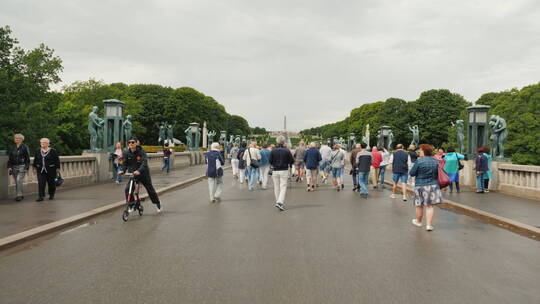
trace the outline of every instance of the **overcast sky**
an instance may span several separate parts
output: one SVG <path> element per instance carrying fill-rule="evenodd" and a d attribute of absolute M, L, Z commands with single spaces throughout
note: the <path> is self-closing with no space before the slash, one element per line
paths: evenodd
<path fill-rule="evenodd" d="M 246 0 L 242 1 L 164 0 L 147 1 L 47 0 L 0 0 L 0 24 L 10 26 L 24 48 L 33 48 L 42 42 L 54 49 L 63 62 L 62 84 L 93 78 L 107 82 L 152 83 L 175 87 L 190 86 L 214 98 L 224 105 L 229 113 L 243 115 L 252 126 L 261 126 L 271 130 L 282 129 L 283 115 L 287 115 L 289 129 L 295 131 L 344 119 L 353 108 L 362 104 L 394 97 L 415 100 L 423 90 L 445 88 L 461 94 L 469 101 L 474 101 L 483 93 L 525 86 L 540 81 L 540 0 L 396 1 L 369 0 L 343 1 L 306 0 L 266 1 Z"/>

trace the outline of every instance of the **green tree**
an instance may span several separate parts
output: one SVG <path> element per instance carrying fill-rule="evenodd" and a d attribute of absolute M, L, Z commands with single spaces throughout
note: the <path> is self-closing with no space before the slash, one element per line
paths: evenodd
<path fill-rule="evenodd" d="M 33 149 L 37 147 L 40 137 L 49 137 L 54 145 L 58 144 L 55 131 L 56 117 L 52 114 L 59 101 L 59 94 L 50 91 L 50 85 L 60 81 L 59 74 L 62 70 L 62 63 L 60 58 L 54 55 L 54 51 L 43 44 L 32 50 L 26 50 L 17 46 L 18 41 L 11 36 L 12 31 L 9 26 L 0 27 L 0 104 L 7 115 L 0 115 L 0 148 L 5 149 L 12 144 L 12 137 L 14 133 L 23 133 L 26 137 L 26 142 Z"/>

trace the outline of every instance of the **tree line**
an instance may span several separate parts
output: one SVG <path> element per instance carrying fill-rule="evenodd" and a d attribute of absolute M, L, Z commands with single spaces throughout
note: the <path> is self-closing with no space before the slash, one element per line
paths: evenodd
<path fill-rule="evenodd" d="M 10 26 L 0 27 L 0 103 L 4 112 L 0 116 L 0 149 L 5 149 L 13 143 L 12 136 L 16 133 L 23 133 L 26 138 L 25 142 L 33 149 L 38 147 L 39 138 L 48 137 L 54 147 L 64 155 L 76 155 L 89 148 L 88 115 L 93 105 L 100 107 L 99 116 L 103 116 L 103 99 L 118 99 L 125 102 L 125 116 L 129 114 L 133 115 L 133 133 L 145 144 L 156 145 L 160 133 L 156 123 L 163 121 L 175 123 L 174 136 L 185 142 L 185 130 L 192 121 L 202 124 L 206 120 L 208 129 L 219 131 L 226 130 L 228 134 L 241 135 L 249 135 L 252 130 L 244 118 L 227 112 L 224 106 L 218 103 L 215 99 L 189 87 L 172 88 L 155 84 L 132 84 L 116 83 L 108 84 L 92 79 L 71 84 L 58 91 L 50 90 L 51 85 L 61 82 L 60 75 L 63 69 L 61 59 L 55 55 L 53 50 L 42 44 L 32 50 L 26 50 L 18 46 L 18 40 L 12 36 Z"/>
<path fill-rule="evenodd" d="M 432 144 L 436 147 L 443 147 L 456 146 L 456 131 L 453 125 L 458 118 L 467 121 L 467 107 L 473 105 L 460 95 L 445 89 L 423 91 L 417 99 L 409 102 L 398 98 L 389 98 L 383 101 L 364 104 L 352 110 L 349 116 L 343 120 L 329 124 L 300 131 L 303 136 L 311 136 L 318 135 L 324 138 L 341 137 L 348 138 L 349 133 L 355 133 L 357 140 L 361 139 L 365 132 L 366 125 L 370 124 L 371 142 L 376 142 L 376 132 L 380 126 L 387 125 L 391 127 L 394 135 L 394 143 L 409 144 L 412 139 L 412 134 L 409 130 L 408 125 L 418 125 L 420 130 L 420 142 Z M 521 88 L 500 92 L 492 92 L 484 94 L 476 101 L 475 105 L 491 105 L 489 115 L 497 114 L 507 120 L 509 134 L 505 146 L 505 156 L 510 157 L 514 163 L 523 164 L 540 165 L 540 110 L 540 83 Z"/>

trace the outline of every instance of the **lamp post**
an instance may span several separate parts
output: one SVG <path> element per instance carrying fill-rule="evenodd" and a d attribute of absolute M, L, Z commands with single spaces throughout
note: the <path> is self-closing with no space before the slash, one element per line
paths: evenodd
<path fill-rule="evenodd" d="M 104 111 L 105 115 L 104 120 L 103 149 L 109 152 L 113 152 L 115 148 L 115 143 L 123 140 L 123 130 L 122 126 L 123 122 L 124 106 L 124 102 L 114 99 L 103 100 L 104 106 Z"/>
<path fill-rule="evenodd" d="M 488 136 L 488 112 L 491 106 L 483 105 L 476 105 L 467 108 L 468 113 L 467 126 L 467 137 L 468 141 L 467 148 L 467 155 L 469 159 L 473 159 L 476 153 L 476 149 L 487 144 Z"/>

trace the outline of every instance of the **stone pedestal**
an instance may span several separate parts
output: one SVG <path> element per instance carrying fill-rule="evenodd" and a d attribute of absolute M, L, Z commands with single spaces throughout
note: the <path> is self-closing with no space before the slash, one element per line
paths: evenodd
<path fill-rule="evenodd" d="M 4 199 L 8 197 L 8 184 L 9 180 L 8 180 L 10 177 L 6 168 L 7 168 L 8 156 L 6 155 L 0 155 L 0 199 Z"/>
<path fill-rule="evenodd" d="M 109 153 L 104 151 L 97 152 L 87 151 L 83 151 L 83 156 L 88 156 L 96 158 L 96 178 L 95 182 L 103 182 L 107 181 L 112 177 L 110 176 L 111 170 L 111 162 L 109 157 Z"/>

